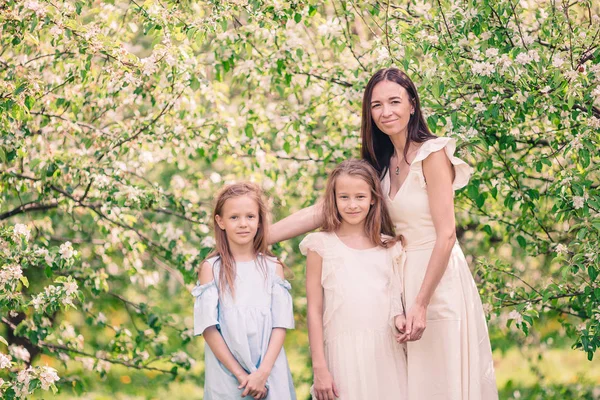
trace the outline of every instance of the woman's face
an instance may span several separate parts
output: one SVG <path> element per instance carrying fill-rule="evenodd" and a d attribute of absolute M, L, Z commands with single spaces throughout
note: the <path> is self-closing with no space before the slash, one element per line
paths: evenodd
<path fill-rule="evenodd" d="M 392 136 L 402 134 L 406 134 L 409 120 L 414 109 L 409 98 L 409 96 L 405 88 L 394 82 L 388 81 L 381 81 L 374 86 L 371 101 L 371 113 L 373 120 L 378 128 L 388 136 Z"/>

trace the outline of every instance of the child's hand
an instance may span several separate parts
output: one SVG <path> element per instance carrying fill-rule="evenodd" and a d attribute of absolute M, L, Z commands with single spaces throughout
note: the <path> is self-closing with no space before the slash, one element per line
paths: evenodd
<path fill-rule="evenodd" d="M 333 400 L 337 397 L 339 397 L 339 393 L 337 388 L 329 371 L 327 368 L 315 368 L 314 371 L 314 394 L 317 400 Z"/>
<path fill-rule="evenodd" d="M 409 337 L 409 336 L 406 332 L 406 318 L 404 314 L 395 317 L 395 326 L 398 332 L 395 336 L 396 336 L 396 341 L 399 343 L 404 343 L 408 341 Z"/>
<path fill-rule="evenodd" d="M 241 397 L 245 397 L 248 395 L 252 396 L 255 399 L 264 399 L 267 394 L 266 382 L 269 375 L 260 370 L 258 370 L 246 376 L 242 381 L 238 387 L 240 389 L 244 388 Z"/>

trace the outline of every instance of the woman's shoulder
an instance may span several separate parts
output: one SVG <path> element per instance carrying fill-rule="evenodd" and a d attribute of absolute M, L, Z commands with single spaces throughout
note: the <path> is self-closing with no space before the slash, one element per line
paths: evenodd
<path fill-rule="evenodd" d="M 456 146 L 456 141 L 454 138 L 446 137 L 436 137 L 425 141 L 421 145 L 413 162 L 413 163 L 417 163 L 424 160 L 431 154 L 446 148 L 446 152 L 452 154 L 455 152 Z"/>
<path fill-rule="evenodd" d="M 456 139 L 448 137 L 438 137 L 425 141 L 421 146 L 411 166 L 412 170 L 423 171 L 423 161 L 428 158 L 432 154 L 444 150 L 440 157 L 444 157 L 449 160 L 445 160 L 438 157 L 433 157 L 431 166 L 437 167 L 437 162 L 441 166 L 449 161 L 454 170 L 455 176 L 453 183 L 453 189 L 456 190 L 467 185 L 472 172 L 471 168 L 467 163 L 455 156 L 457 144 Z M 422 187 L 427 186 L 423 177 L 421 184 Z"/>

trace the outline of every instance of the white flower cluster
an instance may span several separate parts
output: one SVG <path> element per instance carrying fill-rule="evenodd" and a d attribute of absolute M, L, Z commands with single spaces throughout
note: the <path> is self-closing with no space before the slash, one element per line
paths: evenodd
<path fill-rule="evenodd" d="M 39 257 L 44 257 L 45 262 L 48 264 L 52 264 L 53 260 L 53 258 L 49 253 L 49 251 L 45 248 L 39 248 L 37 249 L 36 249 L 34 254 Z"/>
<path fill-rule="evenodd" d="M 495 72 L 495 68 L 493 64 L 489 62 L 475 62 L 472 66 L 472 70 L 473 74 L 478 75 L 486 76 L 490 76 Z"/>
<path fill-rule="evenodd" d="M 12 356 L 25 362 L 29 362 L 30 360 L 30 354 L 28 350 L 25 347 L 21 346 L 14 345 L 10 345 L 9 347 L 9 351 Z"/>
<path fill-rule="evenodd" d="M 71 260 L 76 254 L 77 256 L 77 251 L 73 249 L 72 245 L 70 241 L 67 241 L 60 246 L 59 250 L 59 254 L 60 254 L 62 259 L 67 260 Z"/>
<path fill-rule="evenodd" d="M 338 18 L 329 18 L 326 23 L 322 24 L 318 27 L 318 32 L 320 36 L 325 36 L 330 35 L 334 37 L 339 35 L 343 32 L 342 27 Z"/>
<path fill-rule="evenodd" d="M 20 266 L 15 264 L 10 264 L 8 265 L 4 265 L 0 271 L 0 287 L 1 287 L 8 283 L 12 284 L 23 277 L 22 270 Z"/>
<path fill-rule="evenodd" d="M 11 361 L 11 357 L 2 353 L 0 353 L 0 369 L 10 368 L 12 364 Z"/>
<path fill-rule="evenodd" d="M 519 53 L 515 59 L 515 62 L 522 65 L 526 65 L 533 61 L 534 62 L 539 62 L 540 58 L 539 53 L 535 50 L 528 50 L 530 51 L 526 52 Z"/>
<path fill-rule="evenodd" d="M 589 197 L 590 196 L 586 193 L 585 192 L 583 196 L 573 196 L 573 206 L 575 209 L 579 209 L 583 208 L 586 201 Z"/>
<path fill-rule="evenodd" d="M 77 283 L 70 277 L 66 281 L 62 282 L 62 287 L 60 286 L 50 285 L 44 288 L 44 292 L 41 292 L 32 299 L 31 303 L 35 310 L 44 310 L 47 305 L 58 302 L 65 306 L 70 306 L 74 307 L 74 302 L 73 304 L 74 297 L 77 293 L 78 287 Z"/>
<path fill-rule="evenodd" d="M 22 224 L 16 224 L 13 229 L 13 234 L 15 239 L 18 239 L 23 238 L 26 242 L 29 241 L 30 235 L 30 230 L 26 225 Z"/>
<path fill-rule="evenodd" d="M 189 363 L 192 367 L 195 363 L 195 359 L 191 358 L 186 352 L 182 351 L 178 351 L 172 355 L 171 360 L 174 364 L 184 365 Z"/>
<path fill-rule="evenodd" d="M 57 373 L 56 369 L 48 366 L 36 367 L 29 366 L 29 367 L 18 372 L 16 382 L 14 386 L 16 397 L 21 399 L 28 398 L 33 392 L 29 390 L 30 382 L 35 379 L 39 379 L 42 390 L 49 390 L 51 386 L 55 384 L 60 379 Z"/>

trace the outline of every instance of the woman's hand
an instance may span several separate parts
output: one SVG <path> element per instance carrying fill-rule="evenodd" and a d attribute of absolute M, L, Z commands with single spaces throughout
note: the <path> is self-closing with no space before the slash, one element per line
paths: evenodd
<path fill-rule="evenodd" d="M 395 326 L 398 332 L 400 332 L 395 335 L 397 343 L 403 343 L 407 342 L 409 337 L 407 333 L 406 332 L 406 326 L 407 322 L 406 318 L 404 314 L 400 315 L 395 316 Z"/>
<path fill-rule="evenodd" d="M 264 399 L 267 394 L 266 382 L 268 377 L 268 375 L 259 370 L 245 376 L 240 382 L 238 389 L 244 388 L 241 397 L 245 397 L 248 395 L 252 396 L 255 399 Z"/>
<path fill-rule="evenodd" d="M 408 341 L 416 341 L 421 339 L 423 333 L 426 328 L 426 321 L 427 309 L 425 306 L 414 304 L 409 310 L 406 317 L 406 326 L 405 333 L 408 337 Z"/>
<path fill-rule="evenodd" d="M 336 397 L 339 397 L 339 393 L 331 375 L 331 374 L 327 368 L 314 368 L 314 393 L 317 400 L 335 400 Z"/>

